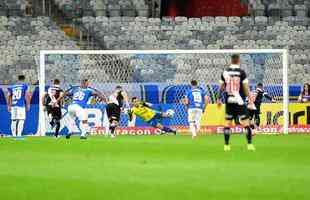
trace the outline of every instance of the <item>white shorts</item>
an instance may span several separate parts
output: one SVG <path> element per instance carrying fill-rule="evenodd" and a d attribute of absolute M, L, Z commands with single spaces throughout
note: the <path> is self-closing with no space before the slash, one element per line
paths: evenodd
<path fill-rule="evenodd" d="M 200 123 L 203 111 L 202 113 L 202 109 L 198 108 L 191 108 L 189 109 L 188 110 L 188 122 L 191 123 L 191 122 L 196 123 Z"/>
<path fill-rule="evenodd" d="M 14 120 L 25 120 L 26 116 L 26 111 L 25 107 L 19 107 L 15 106 L 11 108 L 11 119 Z"/>
<path fill-rule="evenodd" d="M 80 106 L 76 104 L 73 104 L 68 106 L 68 112 L 70 116 L 70 117 L 75 118 L 77 118 L 82 121 L 88 119 L 88 114 L 86 110 Z"/>

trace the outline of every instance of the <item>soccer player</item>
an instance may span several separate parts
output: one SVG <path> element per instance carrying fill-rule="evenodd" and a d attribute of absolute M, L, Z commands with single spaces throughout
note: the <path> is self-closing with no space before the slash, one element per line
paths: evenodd
<path fill-rule="evenodd" d="M 28 93 L 28 86 L 25 82 L 25 76 L 23 75 L 19 75 L 18 78 L 18 83 L 11 85 L 8 89 L 8 111 L 11 112 L 11 126 L 12 136 L 14 137 L 21 138 L 24 126 L 24 122 L 26 118 L 26 111 L 29 111 L 30 107 L 31 95 L 29 91 Z"/>
<path fill-rule="evenodd" d="M 258 128 L 260 124 L 260 117 L 261 105 L 264 98 L 265 98 L 273 102 L 276 102 L 268 93 L 264 91 L 262 83 L 258 83 L 256 87 L 255 91 L 251 92 L 250 96 L 248 101 L 249 101 L 248 105 L 250 124 L 251 122 L 251 128 L 254 129 L 254 123 Z"/>
<path fill-rule="evenodd" d="M 124 110 L 129 109 L 129 105 L 128 96 L 126 92 L 121 86 L 117 86 L 114 91 L 108 98 L 108 103 L 106 108 L 107 114 L 109 121 L 109 128 L 110 134 L 112 138 L 115 137 L 115 130 L 116 128 L 119 124 L 121 113 Z"/>
<path fill-rule="evenodd" d="M 250 126 L 247 107 L 246 108 L 245 99 L 249 97 L 249 89 L 247 76 L 244 70 L 240 69 L 240 56 L 236 54 L 231 56 L 231 65 L 226 69 L 224 71 L 221 76 L 220 85 L 220 95 L 217 97 L 220 98 L 223 94 L 225 97 L 226 108 L 225 113 L 226 113 L 225 120 L 224 137 L 225 143 L 224 147 L 224 151 L 230 151 L 230 146 L 229 142 L 230 138 L 232 124 L 233 120 L 239 119 L 240 123 L 247 131 L 246 135 L 248 144 L 247 146 L 248 150 L 254 151 L 256 149 L 252 143 L 252 130 Z M 220 99 L 218 99 L 218 103 L 220 104 Z"/>
<path fill-rule="evenodd" d="M 59 134 L 60 126 L 60 121 L 62 117 L 62 110 L 61 112 L 62 104 L 62 98 L 64 97 L 64 93 L 60 86 L 60 82 L 58 79 L 54 79 L 53 81 L 53 85 L 49 87 L 47 93 L 45 93 L 43 98 L 42 101 L 42 102 L 47 113 L 51 120 L 50 123 L 51 127 L 54 128 L 55 126 L 55 132 L 54 134 L 55 138 L 58 138 Z"/>
<path fill-rule="evenodd" d="M 176 130 L 174 130 L 168 127 L 164 126 L 160 123 L 160 120 L 163 118 L 167 118 L 171 117 L 168 113 L 155 111 L 155 110 L 151 108 L 152 104 L 141 101 L 136 97 L 133 97 L 132 100 L 132 107 L 129 111 L 129 117 L 131 121 L 133 114 L 140 118 L 144 121 L 148 123 L 150 125 L 161 130 L 165 133 L 172 133 L 176 135 Z"/>
<path fill-rule="evenodd" d="M 98 97 L 104 101 L 105 101 L 105 98 L 100 93 L 93 90 L 93 89 L 89 88 L 89 84 L 90 84 L 88 79 L 83 79 L 80 86 L 76 91 L 73 92 L 68 94 L 69 96 L 73 95 L 73 100 L 71 104 L 68 107 L 68 112 L 70 117 L 68 126 L 70 130 L 73 130 L 73 127 L 75 123 L 75 119 L 77 118 L 82 122 L 80 127 L 81 131 L 81 135 L 80 139 L 87 139 L 86 135 L 88 130 L 88 115 L 85 109 L 88 103 L 88 102 L 92 96 Z M 66 137 L 68 140 L 71 136 L 70 132 Z"/>
<path fill-rule="evenodd" d="M 208 96 L 207 96 L 205 91 L 202 89 L 198 87 L 198 83 L 196 80 L 192 80 L 191 83 L 191 89 L 187 94 L 184 100 L 185 105 L 187 105 L 188 109 L 188 120 L 193 140 L 197 135 L 197 133 L 200 129 L 200 123 L 202 115 L 203 111 L 204 112 L 208 102 Z"/>

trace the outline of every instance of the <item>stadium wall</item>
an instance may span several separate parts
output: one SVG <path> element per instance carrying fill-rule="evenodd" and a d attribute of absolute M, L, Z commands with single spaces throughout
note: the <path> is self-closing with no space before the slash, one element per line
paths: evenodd
<path fill-rule="evenodd" d="M 174 109 L 176 113 L 173 119 L 166 119 L 162 121 L 163 124 L 171 126 L 177 126 L 180 130 L 185 132 L 188 126 L 186 109 L 184 105 L 180 104 L 179 99 L 182 95 L 183 97 L 189 87 L 188 85 L 179 85 L 177 86 L 165 84 L 157 84 L 127 84 L 127 87 L 135 88 L 134 90 L 130 90 L 130 96 L 137 96 L 144 100 L 148 101 L 154 104 L 154 109 L 161 111 L 165 111 L 169 109 Z M 290 116 L 290 122 L 291 132 L 310 132 L 310 104 L 291 103 L 289 106 Z M 264 103 L 262 107 L 262 113 L 261 117 L 263 126 L 261 132 L 280 132 L 282 121 L 282 104 L 278 103 L 276 104 Z M 221 132 L 224 116 L 224 106 L 220 109 L 214 104 L 210 104 L 207 109 L 203 117 L 202 124 L 204 132 L 208 133 Z M 36 134 L 38 130 L 39 94 L 39 90 L 37 86 L 32 91 L 32 98 L 30 111 L 27 114 L 27 118 L 25 122 L 24 134 Z M 107 118 L 104 105 L 90 104 L 87 109 L 89 116 L 89 124 L 93 131 L 103 131 L 107 124 Z M 6 94 L 7 86 L 1 86 L 0 91 L 0 134 L 4 134 L 8 135 L 11 133 L 10 126 L 10 114 L 7 110 Z M 122 127 L 131 127 L 131 130 L 136 130 L 132 127 L 147 127 L 146 123 L 139 119 L 129 122 L 126 115 L 122 115 L 121 124 Z M 62 122 L 61 133 L 64 134 L 68 132 L 68 129 L 66 124 L 68 115 L 65 107 L 63 111 L 64 114 Z M 300 86 L 290 86 L 290 95 L 298 96 L 300 90 Z M 216 86 L 214 85 L 209 88 L 207 92 L 211 95 Z M 78 125 L 71 131 L 75 132 L 79 132 L 79 127 Z M 129 133 L 127 128 L 122 130 Z"/>

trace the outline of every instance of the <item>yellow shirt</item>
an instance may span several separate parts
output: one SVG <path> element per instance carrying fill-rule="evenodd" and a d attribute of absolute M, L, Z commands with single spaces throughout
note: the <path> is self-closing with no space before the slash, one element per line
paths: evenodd
<path fill-rule="evenodd" d="M 139 117 L 143 120 L 147 122 L 151 120 L 156 114 L 156 112 L 150 108 L 146 106 L 145 106 L 143 102 L 140 102 L 138 106 L 134 106 L 131 110 L 131 112 L 135 115 Z"/>

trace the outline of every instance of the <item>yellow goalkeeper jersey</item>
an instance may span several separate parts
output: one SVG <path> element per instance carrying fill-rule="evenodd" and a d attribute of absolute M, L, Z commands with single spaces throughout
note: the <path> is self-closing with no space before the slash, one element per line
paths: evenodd
<path fill-rule="evenodd" d="M 134 106 L 131 110 L 132 114 L 133 114 L 139 117 L 143 120 L 147 122 L 151 120 L 156 115 L 156 111 L 153 110 L 145 105 L 145 103 L 141 101 L 138 106 Z"/>

